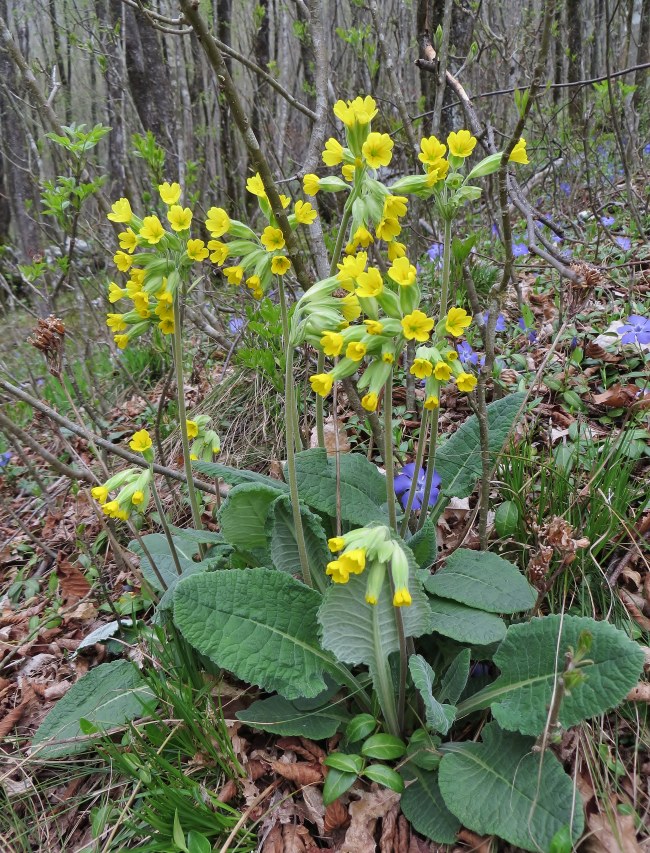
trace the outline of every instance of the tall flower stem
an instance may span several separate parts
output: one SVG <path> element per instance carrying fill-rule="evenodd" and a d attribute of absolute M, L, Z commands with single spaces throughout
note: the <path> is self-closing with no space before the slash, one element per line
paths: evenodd
<path fill-rule="evenodd" d="M 439 407 L 434 411 L 429 443 L 426 471 L 426 477 L 421 511 L 417 529 L 422 529 L 429 511 L 429 501 L 432 489 L 437 446 L 439 415 Z M 452 232 L 452 218 L 446 217 L 444 223 L 443 267 L 440 306 L 440 318 L 444 319 L 447 313 L 450 276 Z"/>
<path fill-rule="evenodd" d="M 389 523 L 392 530 L 397 531 L 397 527 L 395 503 L 394 482 L 393 436 L 392 427 L 392 396 L 393 372 L 392 369 L 385 384 L 384 395 L 384 447 L 383 458 L 386 475 L 386 486 L 388 502 L 388 507 Z"/>
<path fill-rule="evenodd" d="M 296 541 L 303 580 L 307 586 L 313 587 L 313 582 L 309 565 L 300 509 L 295 462 L 295 440 L 296 442 L 294 412 L 296 405 L 293 371 L 293 349 L 291 345 L 286 294 L 282 277 L 278 275 L 278 286 L 285 353 L 285 390 L 287 471 Z"/>
<path fill-rule="evenodd" d="M 191 464 L 184 394 L 183 359 L 182 334 L 181 302 L 178 289 L 174 297 L 174 320 L 173 349 L 175 368 L 177 391 L 178 414 L 186 478 L 194 528 L 198 531 L 202 529 L 200 505 L 194 484 Z"/>
<path fill-rule="evenodd" d="M 423 413 L 420 428 L 420 433 L 414 466 L 415 465 L 414 473 L 410 488 L 400 531 L 400 535 L 403 539 L 408 529 L 408 525 L 417 487 L 418 475 L 421 468 L 426 442 L 429 419 L 429 410 L 425 409 Z M 424 512 L 424 504 L 422 504 L 421 513 Z"/>
<path fill-rule="evenodd" d="M 175 544 L 174 543 L 169 526 L 167 522 L 162 504 L 155 482 L 153 470 L 154 469 L 150 468 L 151 474 L 151 489 L 155 504 L 165 536 L 167 541 L 177 574 L 182 576 L 182 569 Z"/>

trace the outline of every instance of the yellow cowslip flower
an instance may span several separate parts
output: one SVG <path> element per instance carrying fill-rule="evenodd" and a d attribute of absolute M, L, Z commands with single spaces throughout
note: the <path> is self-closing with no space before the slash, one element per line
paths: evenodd
<path fill-rule="evenodd" d="M 282 230 L 269 225 L 264 230 L 260 238 L 261 243 L 265 246 L 266 251 L 270 252 L 282 249 L 285 245 L 285 240 Z"/>
<path fill-rule="evenodd" d="M 359 96 L 352 101 L 348 102 L 348 106 L 352 111 L 354 115 L 355 123 L 362 125 L 369 124 L 378 112 L 375 100 L 370 96 L 361 97 Z"/>
<path fill-rule="evenodd" d="M 377 320 L 367 319 L 363 321 L 366 328 L 367 333 L 371 335 L 381 335 L 384 329 L 384 324 Z"/>
<path fill-rule="evenodd" d="M 117 517 L 117 514 L 120 510 L 119 503 L 115 500 L 103 504 L 102 510 L 107 516 L 112 517 Z"/>
<path fill-rule="evenodd" d="M 412 599 L 408 589 L 405 586 L 400 588 L 396 589 L 393 597 L 393 605 L 397 607 L 406 606 L 410 606 L 412 603 Z"/>
<path fill-rule="evenodd" d="M 199 239 L 190 239 L 187 243 L 187 254 L 190 259 L 198 263 L 208 257 L 209 251 L 206 247 L 204 241 Z"/>
<path fill-rule="evenodd" d="M 283 194 L 279 194 L 279 196 L 283 210 L 287 208 L 291 202 L 291 198 Z"/>
<path fill-rule="evenodd" d="M 395 259 L 388 271 L 388 276 L 401 287 L 409 287 L 415 283 L 417 274 L 416 266 L 412 265 L 407 257 L 403 256 Z"/>
<path fill-rule="evenodd" d="M 326 570 L 326 574 L 332 577 L 332 582 L 342 584 L 349 582 L 349 573 L 345 571 L 339 560 L 329 561 Z"/>
<path fill-rule="evenodd" d="M 465 372 L 461 372 L 456 378 L 456 384 L 460 391 L 468 393 L 474 390 L 477 384 L 477 380 L 475 376 Z"/>
<path fill-rule="evenodd" d="M 129 255 L 122 251 L 118 251 L 114 256 L 113 260 L 118 270 L 122 272 L 127 272 L 131 266 L 133 262 L 133 258 Z"/>
<path fill-rule="evenodd" d="M 262 299 L 264 295 L 264 291 L 260 288 L 259 288 L 252 291 L 252 296 L 257 299 Z"/>
<path fill-rule="evenodd" d="M 353 342 L 348 343 L 345 354 L 347 358 L 353 361 L 359 361 L 366 355 L 367 349 L 366 345 L 361 342 Z"/>
<path fill-rule="evenodd" d="M 126 334 L 119 334 L 114 336 L 114 342 L 118 347 L 118 348 L 123 350 L 127 347 L 129 340 L 129 336 Z"/>
<path fill-rule="evenodd" d="M 124 320 L 122 314 L 116 313 L 110 313 L 107 315 L 106 322 L 107 326 L 111 329 L 112 332 L 119 332 L 123 331 L 127 329 L 128 325 Z"/>
<path fill-rule="evenodd" d="M 410 373 L 417 377 L 419 379 L 423 379 L 431 375 L 433 370 L 433 367 L 431 363 L 428 359 L 416 358 L 413 363 L 410 369 Z"/>
<path fill-rule="evenodd" d="M 369 298 L 378 296 L 383 292 L 384 288 L 383 280 L 380 270 L 371 266 L 367 272 L 362 272 L 357 278 L 356 296 L 364 298 Z"/>
<path fill-rule="evenodd" d="M 142 429 L 134 433 L 129 443 L 129 446 L 133 451 L 143 453 L 152 447 L 152 440 L 149 433 L 146 429 Z"/>
<path fill-rule="evenodd" d="M 144 315 L 145 311 L 148 317 L 149 295 L 144 291 L 138 291 L 132 295 L 135 310 L 139 313 Z"/>
<path fill-rule="evenodd" d="M 173 317 L 163 317 L 159 323 L 158 326 L 161 331 L 164 335 L 169 335 L 173 334 L 175 330 L 175 326 Z"/>
<path fill-rule="evenodd" d="M 333 109 L 334 115 L 338 118 L 348 127 L 353 127 L 356 123 L 356 113 L 351 107 L 349 102 L 347 103 L 342 100 L 338 100 L 334 105 Z"/>
<path fill-rule="evenodd" d="M 242 281 L 244 273 L 244 267 L 237 265 L 235 266 L 231 266 L 224 268 L 223 272 L 227 279 L 228 283 L 234 286 L 240 285 Z"/>
<path fill-rule="evenodd" d="M 118 239 L 120 248 L 125 250 L 132 254 L 137 247 L 137 236 L 130 227 L 127 230 L 118 234 Z"/>
<path fill-rule="evenodd" d="M 198 436 L 199 430 L 198 424 L 194 421 L 186 418 L 186 423 L 188 438 L 195 438 Z"/>
<path fill-rule="evenodd" d="M 320 339 L 320 343 L 324 353 L 329 357 L 336 357 L 340 355 L 344 344 L 344 338 L 340 333 L 333 331 L 325 331 Z"/>
<path fill-rule="evenodd" d="M 112 204 L 112 213 L 107 214 L 107 218 L 112 221 L 118 223 L 129 223 L 133 215 L 130 204 L 127 198 L 122 197 Z"/>
<path fill-rule="evenodd" d="M 255 175 L 248 178 L 246 185 L 246 189 L 252 194 L 262 198 L 266 198 L 266 193 L 263 182 L 258 171 Z"/>
<path fill-rule="evenodd" d="M 261 278 L 257 275 L 253 275 L 247 278 L 245 283 L 247 288 L 253 291 L 258 291 L 261 287 Z"/>
<path fill-rule="evenodd" d="M 336 276 L 340 283 L 342 288 L 352 292 L 357 278 L 365 269 L 368 257 L 366 252 L 359 252 L 357 255 L 345 257 L 342 262 L 337 265 L 339 271 Z"/>
<path fill-rule="evenodd" d="M 310 173 L 304 176 L 303 181 L 303 191 L 310 196 L 315 196 L 319 190 L 320 186 L 320 180 L 317 175 Z"/>
<path fill-rule="evenodd" d="M 419 342 L 426 342 L 429 338 L 429 334 L 434 325 L 434 320 L 428 317 L 421 310 L 416 310 L 407 315 L 401 320 L 401 324 L 404 336 L 408 340 L 415 340 Z"/>
<path fill-rule="evenodd" d="M 468 315 L 464 308 L 451 307 L 445 320 L 445 327 L 447 332 L 455 337 L 460 337 L 464 334 L 464 330 L 469 327 L 472 321 L 472 317 Z"/>
<path fill-rule="evenodd" d="M 391 262 L 395 261 L 397 258 L 404 257 L 406 253 L 406 247 L 403 243 L 393 240 L 388 243 L 387 248 L 387 253 L 388 257 Z"/>
<path fill-rule="evenodd" d="M 317 211 L 312 207 L 311 203 L 299 200 L 295 204 L 294 211 L 297 222 L 304 225 L 311 225 L 317 217 Z"/>
<path fill-rule="evenodd" d="M 230 219 L 227 213 L 224 209 L 216 207 L 211 207 L 208 211 L 206 222 L 205 221 L 206 228 L 213 238 L 218 238 L 227 233 L 230 228 Z"/>
<path fill-rule="evenodd" d="M 439 406 L 439 398 L 434 395 L 428 395 L 423 404 L 424 408 L 430 411 L 436 410 Z"/>
<path fill-rule="evenodd" d="M 394 359 L 395 357 L 393 351 L 387 350 L 382 353 L 382 362 L 390 364 L 394 363 Z"/>
<path fill-rule="evenodd" d="M 399 235 L 401 231 L 401 226 L 399 222 L 396 218 L 384 218 L 376 225 L 376 234 L 379 239 L 389 242 Z"/>
<path fill-rule="evenodd" d="M 376 411 L 378 404 L 378 396 L 375 392 L 370 392 L 362 397 L 361 402 L 362 407 L 366 410 L 370 412 Z"/>
<path fill-rule="evenodd" d="M 111 304 L 116 302 L 123 298 L 127 295 L 127 291 L 125 289 L 121 288 L 114 282 L 110 282 L 109 285 L 108 295 L 108 299 Z"/>
<path fill-rule="evenodd" d="M 144 503 L 144 492 L 140 490 L 136 490 L 131 497 L 131 503 L 135 506 L 139 506 Z"/>
<path fill-rule="evenodd" d="M 428 187 L 432 187 L 445 178 L 449 170 L 449 161 L 442 159 L 435 162 L 435 164 L 427 166 L 427 175 L 426 182 Z"/>
<path fill-rule="evenodd" d="M 179 184 L 175 182 L 173 183 L 164 182 L 158 186 L 158 191 L 163 202 L 169 206 L 174 205 L 177 203 L 181 195 L 181 188 Z"/>
<path fill-rule="evenodd" d="M 457 132 L 451 132 L 446 140 L 449 147 L 450 154 L 463 159 L 471 155 L 477 142 L 476 138 L 465 128 Z"/>
<path fill-rule="evenodd" d="M 310 384 L 314 392 L 323 397 L 327 396 L 331 391 L 334 379 L 330 374 L 316 374 L 309 377 Z"/>
<path fill-rule="evenodd" d="M 344 149 L 340 142 L 334 138 L 330 137 L 325 144 L 325 149 L 322 153 L 323 162 L 330 167 L 336 166 L 342 162 L 344 158 Z"/>
<path fill-rule="evenodd" d="M 436 380 L 444 382 L 449 380 L 451 376 L 451 369 L 447 363 L 443 362 L 437 362 L 435 366 L 434 372 L 434 376 Z"/>
<path fill-rule="evenodd" d="M 153 215 L 151 216 L 144 217 L 142 225 L 139 232 L 139 236 L 146 240 L 148 244 L 155 245 L 165 236 L 165 231 L 160 221 L 157 216 Z"/>
<path fill-rule="evenodd" d="M 91 489 L 91 494 L 93 498 L 103 505 L 107 502 L 109 491 L 105 486 L 96 486 Z"/>
<path fill-rule="evenodd" d="M 445 359 L 450 363 L 458 359 L 458 353 L 454 350 L 449 350 L 445 355 Z"/>
<path fill-rule="evenodd" d="M 283 255 L 282 255 L 272 257 L 271 267 L 272 274 L 283 275 L 291 268 L 291 262 L 289 258 Z"/>
<path fill-rule="evenodd" d="M 174 320 L 174 313 L 173 306 L 165 302 L 159 301 L 155 308 L 155 313 L 160 320 Z"/>
<path fill-rule="evenodd" d="M 190 227 L 193 215 L 191 210 L 178 205 L 172 205 L 167 212 L 167 218 L 172 228 L 176 232 L 181 232 L 189 229 Z"/>
<path fill-rule="evenodd" d="M 137 286 L 136 289 L 140 289 L 142 287 L 146 273 L 144 269 L 133 267 L 130 270 L 130 280 L 127 284 L 127 291 L 131 283 Z"/>
<path fill-rule="evenodd" d="M 423 138 L 420 142 L 421 153 L 418 154 L 418 159 L 427 166 L 435 166 L 437 162 L 443 158 L 446 152 L 446 146 L 433 136 Z"/>
<path fill-rule="evenodd" d="M 529 163 L 526 150 L 526 142 L 524 138 L 520 138 L 510 154 L 509 161 L 525 165 Z"/>
<path fill-rule="evenodd" d="M 331 552 L 335 553 L 342 550 L 345 546 L 345 541 L 344 537 L 338 537 L 328 538 L 328 547 Z"/>
<path fill-rule="evenodd" d="M 207 247 L 210 251 L 210 261 L 219 265 L 223 264 L 229 255 L 229 248 L 226 244 L 217 240 L 210 240 L 207 245 Z"/>
<path fill-rule="evenodd" d="M 378 169 L 383 166 L 388 166 L 392 158 L 393 141 L 388 134 L 384 133 L 371 132 L 363 144 L 362 149 L 362 153 L 365 160 L 371 168 Z"/>
<path fill-rule="evenodd" d="M 341 299 L 341 309 L 345 320 L 350 323 L 357 319 L 361 313 L 361 307 L 356 294 L 350 293 Z"/>
<path fill-rule="evenodd" d="M 355 168 L 356 168 L 354 164 L 344 164 L 341 169 L 341 173 L 343 178 L 347 181 L 352 182 L 354 178 Z"/>
<path fill-rule="evenodd" d="M 171 308 L 173 301 L 173 296 L 166 288 L 164 285 L 155 295 L 160 304 L 162 303 Z"/>
<path fill-rule="evenodd" d="M 341 567 L 341 571 L 350 574 L 360 574 L 364 571 L 366 563 L 366 553 L 365 548 L 357 548 L 345 552 L 339 556 L 338 561 Z"/>
<path fill-rule="evenodd" d="M 394 218 L 405 217 L 407 210 L 407 203 L 408 199 L 404 196 L 397 196 L 389 195 L 384 199 L 383 218 Z"/>
<path fill-rule="evenodd" d="M 352 244 L 355 249 L 360 245 L 364 248 L 366 248 L 375 241 L 371 234 L 365 226 L 359 226 L 356 230 L 352 238 Z"/>

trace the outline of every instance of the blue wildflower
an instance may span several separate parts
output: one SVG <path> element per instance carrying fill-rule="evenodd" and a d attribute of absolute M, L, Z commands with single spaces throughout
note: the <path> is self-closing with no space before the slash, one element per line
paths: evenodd
<path fill-rule="evenodd" d="M 571 192 L 571 187 L 569 183 L 567 182 L 560 182 L 559 186 L 563 193 L 564 193 L 568 196 Z"/>
<path fill-rule="evenodd" d="M 0 454 L 0 468 L 3 468 L 7 466 L 10 460 L 12 455 L 10 451 L 6 451 Z"/>
<path fill-rule="evenodd" d="M 618 329 L 618 333 L 622 335 L 621 339 L 623 344 L 650 344 L 650 320 L 639 315 L 630 315 L 623 326 Z"/>
<path fill-rule="evenodd" d="M 438 242 L 434 242 L 427 251 L 428 259 L 433 263 L 435 263 L 436 267 L 441 267 L 443 263 L 443 259 L 444 247 L 442 243 Z"/>
<path fill-rule="evenodd" d="M 500 232 L 498 227 L 496 223 L 493 223 L 491 227 L 491 233 L 493 238 L 498 240 L 500 236 Z"/>
<path fill-rule="evenodd" d="M 643 151 L 644 155 L 646 155 L 650 156 L 650 143 L 649 143 L 644 146 Z"/>
<path fill-rule="evenodd" d="M 229 322 L 229 330 L 233 335 L 237 334 L 242 331 L 245 325 L 245 320 L 240 317 L 233 317 Z"/>
<path fill-rule="evenodd" d="M 618 236 L 614 238 L 616 242 L 624 251 L 629 251 L 631 248 L 631 239 L 623 236 Z"/>
<path fill-rule="evenodd" d="M 507 327 L 505 317 L 500 313 L 497 318 L 496 324 L 495 328 L 497 332 L 505 331 Z M 484 312 L 480 312 L 475 318 L 478 324 L 482 326 L 487 324 L 489 317 L 489 311 Z"/>
<path fill-rule="evenodd" d="M 523 332 L 527 334 L 529 342 L 534 343 L 537 339 L 537 332 L 533 329 L 527 326 L 526 322 L 523 316 L 518 319 L 518 325 Z"/>
<path fill-rule="evenodd" d="M 615 223 L 615 217 L 611 216 L 603 216 L 600 220 L 603 226 L 608 227 L 612 227 Z"/>
<path fill-rule="evenodd" d="M 407 463 L 403 468 L 401 473 L 395 478 L 394 485 L 394 490 L 404 510 L 406 508 L 409 494 L 415 473 L 415 463 Z M 412 506 L 412 510 L 418 510 L 422 508 L 422 503 L 424 499 L 424 491 L 426 480 L 426 469 L 420 468 L 416 481 L 416 489 Z M 441 479 L 438 473 L 434 470 L 431 492 L 429 498 L 429 506 L 435 505 L 439 495 Z"/>
<path fill-rule="evenodd" d="M 524 256 L 529 254 L 528 245 L 524 242 L 520 243 L 513 243 L 512 248 L 513 256 L 516 257 Z"/>
<path fill-rule="evenodd" d="M 485 360 L 485 355 L 477 353 L 468 342 L 463 341 L 455 346 L 459 357 L 459 361 L 464 365 L 470 364 L 475 365 L 480 364 L 481 367 Z"/>

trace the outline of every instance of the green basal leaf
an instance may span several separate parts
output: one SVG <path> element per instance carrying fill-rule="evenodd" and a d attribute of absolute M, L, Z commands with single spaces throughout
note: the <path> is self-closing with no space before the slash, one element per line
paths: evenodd
<path fill-rule="evenodd" d="M 434 671 L 423 657 L 419 655 L 411 655 L 409 659 L 409 669 L 413 682 L 421 697 L 425 708 L 427 728 L 433 732 L 439 732 L 444 735 L 448 732 L 455 719 L 456 713 L 455 707 L 439 703 L 433 696 L 433 687 L 435 679 Z"/>
<path fill-rule="evenodd" d="M 235 486 L 246 483 L 259 483 L 273 488 L 279 492 L 288 493 L 289 487 L 283 482 L 261 474 L 243 469 L 241 470 L 214 462 L 206 462 L 197 460 L 192 462 L 192 468 L 200 473 L 213 478 L 222 480 L 229 485 Z"/>
<path fill-rule="evenodd" d="M 488 645 L 492 643 L 501 641 L 506 635 L 506 624 L 497 616 L 453 601 L 432 596 L 429 601 L 433 617 L 433 631 L 462 643 L 473 645 Z"/>
<path fill-rule="evenodd" d="M 643 649 L 608 622 L 599 622 L 587 617 L 552 615 L 509 627 L 505 638 L 494 657 L 494 662 L 501 673 L 495 682 L 462 703 L 458 708 L 459 718 L 479 709 L 490 707 L 495 718 L 503 728 L 536 736 L 544 730 L 555 683 L 564 665 L 564 656 L 570 647 L 577 650 L 582 632 L 590 632 L 592 640 L 587 659 L 579 670 L 585 680 L 565 695 L 560 706 L 559 721 L 565 729 L 617 706 L 637 682 L 642 672 L 644 661 Z"/>
<path fill-rule="evenodd" d="M 438 697 L 441 702 L 448 702 L 453 705 L 456 705 L 467 683 L 469 677 L 470 667 L 471 653 L 469 649 L 463 649 L 454 659 L 447 669 L 441 681 L 438 693 Z"/>
<path fill-rule="evenodd" d="M 236 717 L 252 728 L 284 736 L 301 736 L 316 740 L 322 740 L 333 736 L 340 727 L 345 724 L 350 717 L 340 706 L 334 705 L 309 711 L 301 711 L 292 703 L 280 696 L 276 695 L 265 699 L 254 702 L 246 710 L 237 712 Z"/>
<path fill-rule="evenodd" d="M 269 691 L 276 691 L 288 700 L 315 696 L 327 686 L 323 676 L 326 670 L 335 676 L 341 671 L 331 654 L 323 650 L 318 642 L 317 612 L 321 601 L 320 594 L 284 573 L 263 569 L 243 569 L 194 575 L 178 583 L 174 600 L 174 620 L 185 637 L 197 650 L 241 679 Z"/>
<path fill-rule="evenodd" d="M 267 547 L 267 518 L 270 506 L 278 496 L 277 490 L 265 484 L 256 482 L 238 485 L 230 491 L 221 509 L 220 517 L 221 531 L 227 542 L 246 551 Z"/>
<path fill-rule="evenodd" d="M 278 570 L 296 574 L 300 572 L 300 559 L 296 540 L 290 496 L 280 494 L 269 508 L 268 523 L 271 533 L 270 551 L 273 564 Z M 312 577 L 319 578 L 324 582 L 326 565 L 332 558 L 327 546 L 327 541 L 320 518 L 305 507 L 301 507 L 301 513 L 308 561 Z"/>
<path fill-rule="evenodd" d="M 555 756 L 549 751 L 533 753 L 534 740 L 520 735 L 502 731 L 494 721 L 482 730 L 482 743 L 466 742 L 447 744 L 439 769 L 439 785 L 446 805 L 466 827 L 482 835 L 496 835 L 522 849 L 532 851 L 547 851 L 557 831 L 571 824 L 574 843 L 583 831 L 583 808 L 579 793 Z"/>
<path fill-rule="evenodd" d="M 438 779 L 438 772 L 424 770 L 409 764 L 408 771 L 410 776 L 416 779 L 406 787 L 400 802 L 402 812 L 414 829 L 426 837 L 440 844 L 454 844 L 461 824 L 457 817 L 448 810 L 440 791 Z"/>
<path fill-rule="evenodd" d="M 424 582 L 427 591 L 439 597 L 453 600 L 474 608 L 494 613 L 513 613 L 530 609 L 537 601 L 537 592 L 513 564 L 490 552 L 478 552 L 461 548 L 452 553 L 443 568 Z"/>
<path fill-rule="evenodd" d="M 477 417 L 473 414 L 437 451 L 435 467 L 441 477 L 443 494 L 449 497 L 468 497 L 472 492 L 482 470 L 479 427 Z M 487 406 L 489 437 L 489 448 L 492 462 L 495 461 L 505 442 L 525 397 L 525 392 L 510 395 Z"/>
<path fill-rule="evenodd" d="M 408 545 L 412 552 L 419 569 L 424 570 L 429 569 L 437 559 L 437 545 L 436 526 L 428 517 L 422 528 L 415 533 L 407 542 Z"/>
<path fill-rule="evenodd" d="M 32 753 L 40 758 L 52 758 L 83 752 L 88 749 L 92 742 L 89 738 L 80 739 L 85 732 L 91 733 L 109 730 L 130 720 L 151 712 L 157 703 L 154 695 L 134 664 L 125 660 L 119 660 L 99 665 L 91 670 L 70 688 L 46 716 L 32 739 Z"/>

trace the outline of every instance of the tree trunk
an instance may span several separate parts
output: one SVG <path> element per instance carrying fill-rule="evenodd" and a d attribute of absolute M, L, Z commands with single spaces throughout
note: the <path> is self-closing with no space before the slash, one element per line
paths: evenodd
<path fill-rule="evenodd" d="M 573 83 L 582 79 L 582 39 L 583 13 L 581 0 L 567 0 L 567 22 L 569 55 L 568 60 L 568 82 Z M 569 115 L 571 122 L 575 125 L 582 125 L 584 118 L 584 87 L 570 87 L 569 92 Z"/>
<path fill-rule="evenodd" d="M 106 93 L 107 122 L 112 129 L 108 139 L 109 198 L 113 199 L 123 195 L 126 188 L 126 145 L 124 123 L 124 98 L 123 57 L 121 49 L 121 39 L 119 33 L 123 7 L 121 0 L 100 0 L 96 6 L 99 23 L 101 49 L 105 59 L 104 70 Z"/>

